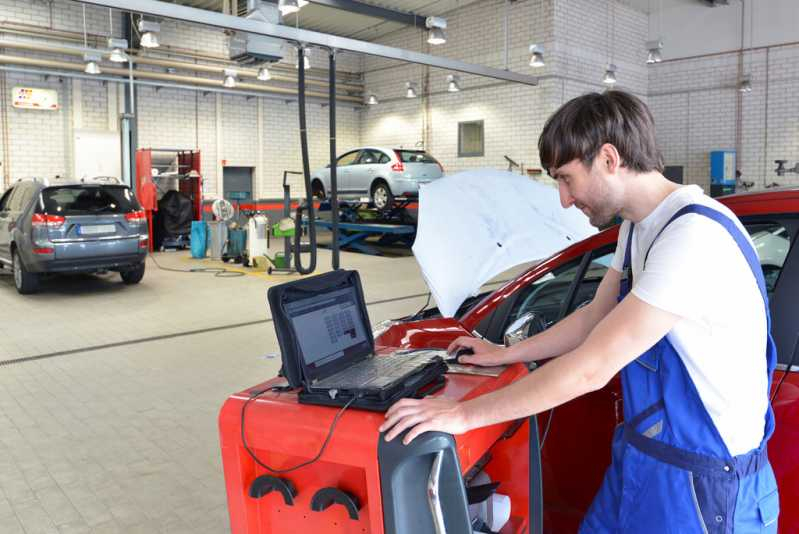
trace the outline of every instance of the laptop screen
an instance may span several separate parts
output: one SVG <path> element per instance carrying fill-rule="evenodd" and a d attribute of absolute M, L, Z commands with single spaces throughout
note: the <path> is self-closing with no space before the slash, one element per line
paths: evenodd
<path fill-rule="evenodd" d="M 371 352 L 370 334 L 367 330 L 366 320 L 361 315 L 358 295 L 354 286 L 349 286 L 291 302 L 286 304 L 286 311 L 299 341 L 301 356 L 308 378 L 320 378 L 322 368 L 335 372 L 353 362 L 363 358 Z"/>

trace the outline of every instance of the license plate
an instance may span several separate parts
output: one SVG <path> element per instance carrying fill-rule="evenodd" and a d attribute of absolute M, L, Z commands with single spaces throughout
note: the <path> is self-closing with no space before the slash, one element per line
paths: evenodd
<path fill-rule="evenodd" d="M 115 225 L 111 224 L 106 225 L 80 225 L 78 228 L 78 233 L 81 235 L 93 235 L 111 233 L 115 232 Z"/>

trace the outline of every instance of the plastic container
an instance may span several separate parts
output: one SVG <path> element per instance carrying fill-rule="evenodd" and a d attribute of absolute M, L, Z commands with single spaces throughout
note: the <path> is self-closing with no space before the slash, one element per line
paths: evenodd
<path fill-rule="evenodd" d="M 207 225 L 205 221 L 192 221 L 191 226 L 191 257 L 198 259 L 205 258 L 207 245 Z"/>
<path fill-rule="evenodd" d="M 208 255 L 213 259 L 221 259 L 225 251 L 228 235 L 228 231 L 226 223 L 223 221 L 207 221 L 208 231 Z"/>

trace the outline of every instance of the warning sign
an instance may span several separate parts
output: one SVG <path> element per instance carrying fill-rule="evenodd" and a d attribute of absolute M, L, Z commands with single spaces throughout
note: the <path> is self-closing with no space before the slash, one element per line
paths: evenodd
<path fill-rule="evenodd" d="M 59 110 L 58 96 L 58 92 L 54 90 L 36 88 L 14 87 L 12 91 L 12 104 L 14 108 L 47 110 Z"/>

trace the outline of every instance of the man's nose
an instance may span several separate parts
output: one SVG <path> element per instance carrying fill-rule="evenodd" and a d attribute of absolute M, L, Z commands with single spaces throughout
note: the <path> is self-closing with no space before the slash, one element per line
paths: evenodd
<path fill-rule="evenodd" d="M 574 203 L 574 199 L 569 192 L 568 187 L 561 182 L 558 183 L 560 199 L 561 204 L 564 209 L 571 207 Z"/>

